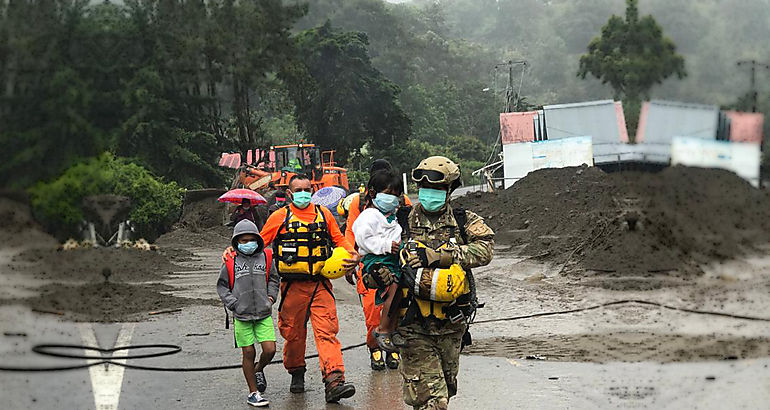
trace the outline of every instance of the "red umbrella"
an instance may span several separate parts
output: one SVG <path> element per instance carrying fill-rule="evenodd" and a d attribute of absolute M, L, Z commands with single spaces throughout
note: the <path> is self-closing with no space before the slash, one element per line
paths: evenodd
<path fill-rule="evenodd" d="M 236 204 L 241 204 L 244 199 L 249 199 L 253 205 L 267 204 L 266 200 L 263 196 L 256 192 L 252 190 L 248 189 L 234 189 L 227 192 L 218 198 L 218 202 L 228 202 Z"/>

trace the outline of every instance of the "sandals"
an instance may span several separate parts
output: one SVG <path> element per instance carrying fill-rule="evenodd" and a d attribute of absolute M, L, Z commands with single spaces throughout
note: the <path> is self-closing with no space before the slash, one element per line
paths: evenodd
<path fill-rule="evenodd" d="M 393 333 L 380 333 L 373 329 L 372 334 L 381 349 L 387 352 L 397 352 L 398 348 L 394 345 L 391 339 Z"/>

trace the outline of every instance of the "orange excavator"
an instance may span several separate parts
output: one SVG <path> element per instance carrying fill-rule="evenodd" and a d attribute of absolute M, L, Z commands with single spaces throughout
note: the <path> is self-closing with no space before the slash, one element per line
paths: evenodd
<path fill-rule="evenodd" d="M 346 168 L 337 167 L 334 158 L 334 151 L 322 151 L 313 144 L 294 144 L 290 145 L 271 146 L 267 149 L 257 149 L 246 151 L 246 161 L 242 161 L 241 154 L 231 154 L 223 153 L 219 165 L 237 170 L 230 188 L 249 188 L 259 192 L 263 192 L 273 188 L 287 188 L 290 178 L 299 173 L 307 174 L 311 180 L 314 191 L 330 186 L 336 186 L 341 187 L 348 191 L 349 187 Z"/>

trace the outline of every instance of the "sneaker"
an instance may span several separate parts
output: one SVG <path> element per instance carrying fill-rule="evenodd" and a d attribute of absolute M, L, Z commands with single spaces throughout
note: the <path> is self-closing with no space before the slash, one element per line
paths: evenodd
<path fill-rule="evenodd" d="M 375 349 L 370 352 L 371 368 L 376 371 L 384 370 L 386 368 L 386 364 L 383 358 L 383 353 L 380 349 Z"/>
<path fill-rule="evenodd" d="M 344 380 L 336 380 L 336 381 L 327 383 L 326 386 L 325 399 L 327 403 L 337 403 L 340 399 L 352 397 L 356 393 L 355 387 L 351 384 L 346 383 Z"/>
<path fill-rule="evenodd" d="M 263 371 L 257 371 L 255 374 L 256 382 L 256 386 L 259 393 L 263 393 L 266 389 L 267 387 L 267 383 L 265 375 Z"/>
<path fill-rule="evenodd" d="M 290 393 L 301 393 L 305 391 L 304 378 L 304 370 L 300 371 L 296 371 L 291 374 L 292 378 L 290 386 Z"/>
<path fill-rule="evenodd" d="M 386 363 L 388 368 L 393 369 L 397 369 L 399 365 L 400 359 L 400 355 L 396 352 L 391 352 L 386 355 L 385 360 Z"/>
<path fill-rule="evenodd" d="M 248 396 L 247 400 L 247 404 L 248 404 L 255 407 L 264 407 L 269 405 L 269 401 L 261 396 L 259 392 L 253 392 Z"/>

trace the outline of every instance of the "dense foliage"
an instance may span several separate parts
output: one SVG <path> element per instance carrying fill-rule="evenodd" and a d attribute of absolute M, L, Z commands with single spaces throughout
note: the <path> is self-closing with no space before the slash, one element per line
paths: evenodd
<path fill-rule="evenodd" d="M 613 98 L 614 90 L 597 79 L 575 77 L 581 57 L 612 15 L 623 16 L 627 0 L 413 0 L 398 4 L 387 4 L 379 0 L 316 0 L 310 3 L 309 14 L 294 27 L 309 28 L 328 19 L 336 27 L 367 32 L 371 44 L 370 51 L 374 65 L 402 89 L 401 103 L 414 124 L 413 136 L 419 139 L 456 135 L 471 136 L 491 142 L 497 134 L 496 115 L 502 106 L 502 98 L 497 98 L 490 92 L 503 86 L 507 73 L 493 68 L 496 62 L 524 59 L 529 62 L 521 90 L 529 102 L 538 105 Z M 764 39 L 770 35 L 770 0 L 708 0 L 696 1 L 638 0 L 639 16 L 651 15 L 687 63 L 687 77 L 680 80 L 676 74 L 650 90 L 650 97 L 731 106 L 749 90 L 748 69 L 738 69 L 735 64 L 738 59 L 766 60 Z M 758 75 L 760 99 L 769 92 L 767 72 Z M 760 103 L 760 108 L 770 114 L 770 105 Z M 480 92 L 487 87 L 493 88 L 488 93 Z M 519 73 L 514 72 L 517 88 Z"/>
<path fill-rule="evenodd" d="M 738 59 L 761 59 L 770 23 L 770 0 L 637 1 L 639 15 L 652 15 L 657 25 L 643 16 L 633 23 L 653 40 L 648 51 L 672 49 L 670 39 L 687 62 L 687 77 L 681 80 L 678 55 L 662 70 L 649 70 L 651 80 L 627 78 L 645 58 L 620 59 L 611 43 L 591 43 L 604 25 L 628 31 L 628 19 L 609 17 L 623 14 L 626 0 L 414 0 L 397 4 L 376 0 L 129 0 L 107 3 L 84 0 L 0 0 L 0 183 L 4 187 L 26 188 L 41 180 L 51 180 L 79 161 L 108 151 L 137 163 L 156 175 L 189 188 L 225 185 L 226 174 L 215 165 L 220 152 L 304 140 L 334 150 L 352 171 L 365 171 L 373 157 L 387 157 L 405 172 L 425 155 L 443 153 L 462 162 L 465 176 L 492 155 L 508 71 L 494 66 L 508 60 L 528 60 L 523 78 L 519 66 L 514 72 L 514 87 L 532 106 L 609 98 L 621 89 L 646 96 L 745 108 L 748 74 L 734 65 Z M 593 51 L 604 50 L 617 57 L 614 68 L 585 63 L 585 73 L 595 73 L 616 89 L 596 78 L 577 79 L 582 54 L 601 56 Z M 760 110 L 770 110 L 765 73 L 760 73 Z M 611 74 L 624 71 L 623 79 Z"/>
<path fill-rule="evenodd" d="M 0 143 L 8 148 L 0 153 L 0 183 L 23 188 L 38 180 L 54 177 L 79 159 L 107 150 L 132 159 L 160 175 L 188 187 L 222 185 L 224 173 L 215 164 L 220 151 L 250 148 L 270 141 L 263 115 L 280 95 L 274 92 L 274 73 L 289 61 L 293 44 L 289 30 L 305 9 L 300 6 L 283 6 L 280 0 L 241 1 L 186 1 L 130 0 L 120 5 L 108 3 L 92 5 L 86 0 L 49 0 L 27 1 L 12 0 L 0 3 L 0 23 L 3 35 L 0 40 L 0 82 L 3 86 Z"/>
<path fill-rule="evenodd" d="M 297 53 L 303 61 L 283 76 L 296 106 L 296 116 L 302 129 L 310 139 L 323 147 L 334 147 L 338 152 L 338 159 L 345 162 L 350 154 L 358 152 L 365 145 L 376 151 L 384 151 L 406 142 L 411 131 L 411 123 L 398 102 L 398 88 L 372 66 L 367 52 L 368 40 L 365 34 L 358 32 L 335 32 L 327 22 L 318 28 L 305 31 L 296 37 Z"/>
<path fill-rule="evenodd" d="M 73 236 L 77 237 L 81 222 L 84 218 L 82 207 L 83 198 L 91 195 L 110 194 L 125 196 L 131 199 L 131 209 L 128 218 L 135 224 L 138 236 L 152 240 L 169 228 L 177 220 L 181 206 L 183 190 L 174 182 L 165 183 L 140 166 L 106 153 L 99 156 L 75 164 L 53 181 L 39 183 L 30 189 L 32 205 L 36 215 L 48 229 L 62 239 Z"/>

